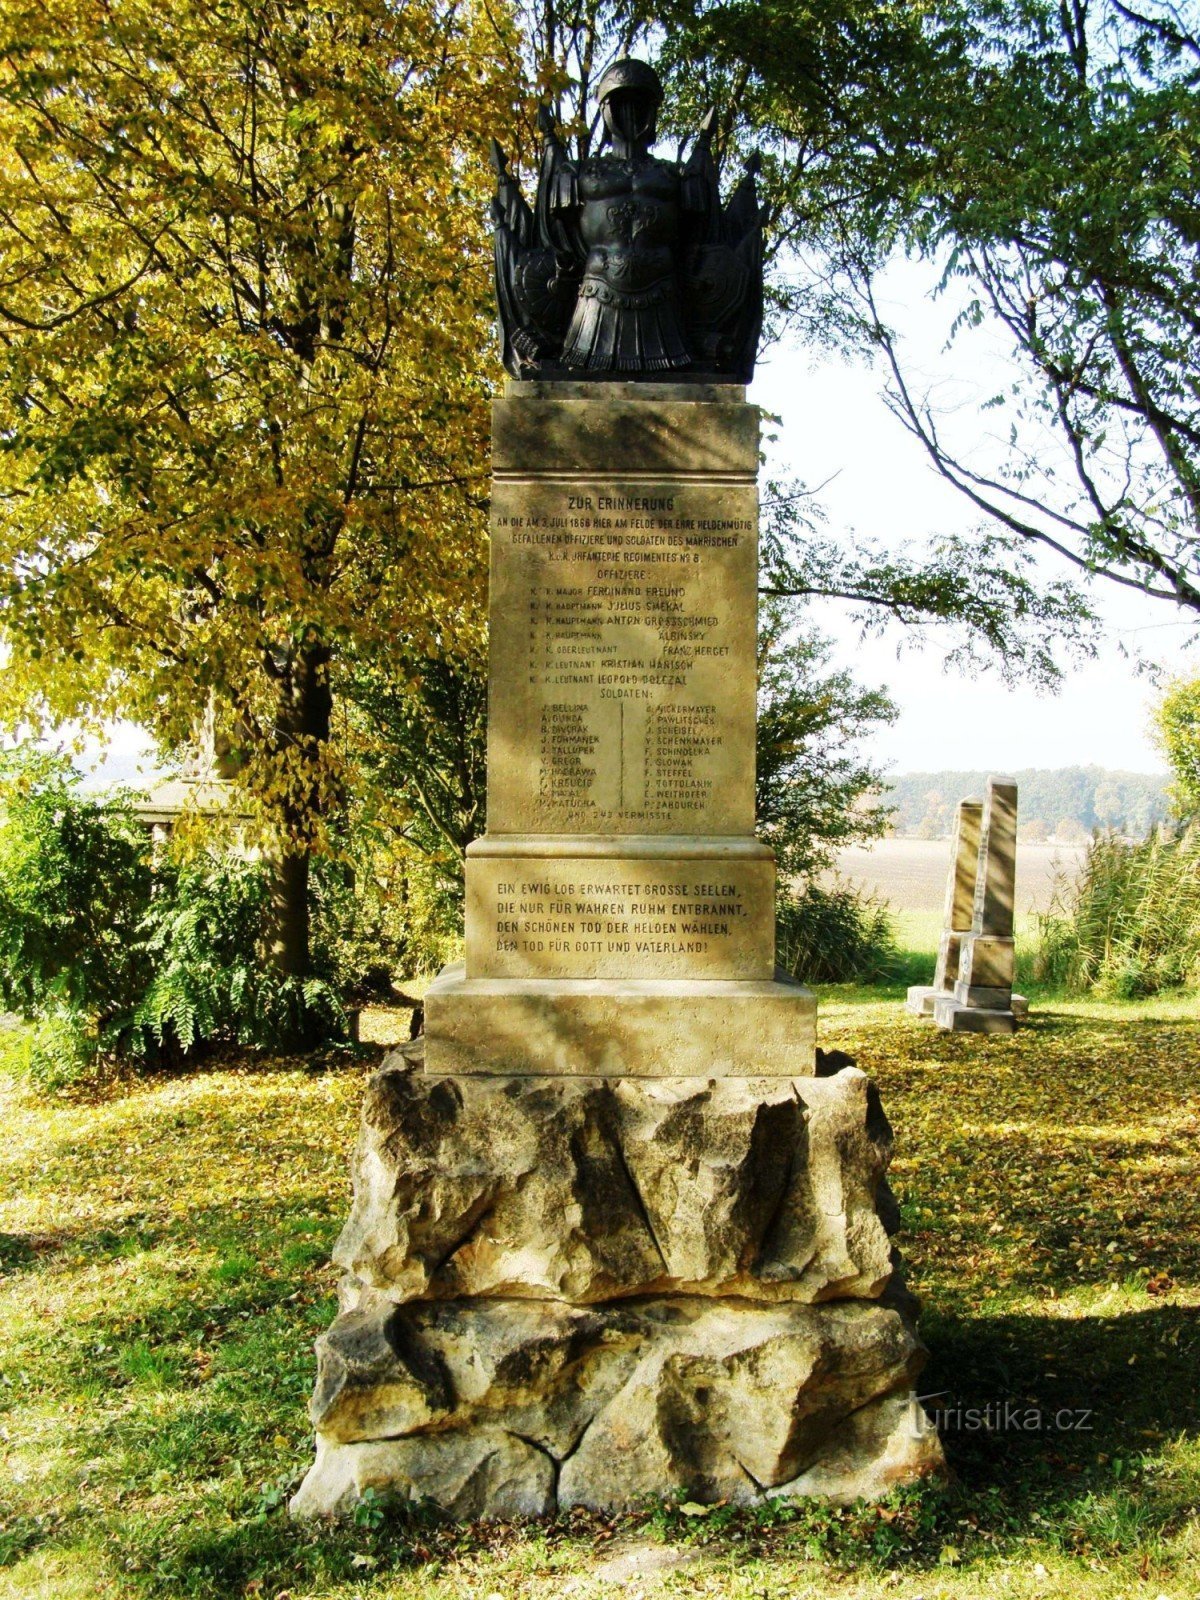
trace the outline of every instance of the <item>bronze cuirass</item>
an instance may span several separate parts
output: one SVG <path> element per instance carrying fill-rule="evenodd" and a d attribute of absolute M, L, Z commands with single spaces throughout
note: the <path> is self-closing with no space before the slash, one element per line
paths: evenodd
<path fill-rule="evenodd" d="M 589 370 L 654 370 L 686 367 L 692 360 L 682 332 L 675 258 L 679 235 L 679 170 L 649 156 L 634 160 L 601 156 L 584 163 L 579 174 L 579 233 L 586 255 L 578 300 L 563 347 L 564 365 Z"/>

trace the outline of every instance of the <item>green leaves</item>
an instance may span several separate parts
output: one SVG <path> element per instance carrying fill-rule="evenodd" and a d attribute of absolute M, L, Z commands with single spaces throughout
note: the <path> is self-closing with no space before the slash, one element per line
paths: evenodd
<path fill-rule="evenodd" d="M 1200 385 L 1193 353 L 1200 330 L 1200 40 L 1188 13 L 1168 4 L 1059 6 L 1054 0 L 934 0 L 917 7 L 848 0 L 818 7 L 768 3 L 672 7 L 669 57 L 685 100 L 712 80 L 738 86 L 737 141 L 766 143 L 779 312 L 812 342 L 879 351 L 890 374 L 890 404 L 939 472 L 1011 539 L 1053 551 L 1086 578 L 1098 574 L 1200 612 Z M 1007 443 L 997 450 L 974 415 L 955 418 L 916 386 L 902 336 L 881 318 L 873 286 L 880 269 L 903 250 L 921 255 L 955 295 L 948 314 L 956 338 L 985 322 L 1018 374 Z M 1020 597 L 992 589 L 1001 613 Z"/>
<path fill-rule="evenodd" d="M 266 959 L 273 915 L 271 865 L 213 851 L 195 852 L 182 861 L 165 858 L 151 870 L 149 831 L 138 822 L 127 798 L 87 796 L 66 762 L 34 751 L 5 756 L 0 777 L 0 1002 L 37 1021 L 26 1066 L 33 1079 L 48 1088 L 86 1074 L 103 1058 L 142 1061 L 172 1060 L 218 1042 L 273 1049 L 346 1033 L 346 1016 L 331 984 L 322 977 L 282 976 Z"/>
<path fill-rule="evenodd" d="M 280 1048 L 344 1034 L 347 1019 L 333 990 L 324 979 L 282 976 L 263 960 L 270 918 L 271 885 L 262 863 L 202 854 L 167 872 L 143 924 L 142 939 L 154 973 L 129 1022 L 129 1052 L 154 1054 L 152 1047 L 187 1054 L 200 1043 L 233 1042 L 255 1048 Z"/>
<path fill-rule="evenodd" d="M 149 837 L 137 824 L 126 799 L 119 796 L 105 804 L 79 791 L 78 778 L 64 759 L 38 752 L 15 751 L 0 759 L 0 1002 L 29 1016 L 67 1011 L 103 1020 L 121 1008 L 144 966 L 135 948 L 136 934 L 150 896 Z"/>
<path fill-rule="evenodd" d="M 1200 818 L 1200 676 L 1179 678 L 1169 685 L 1155 711 L 1155 721 L 1159 742 L 1171 768 L 1173 779 L 1173 798 L 1179 814 L 1186 818 Z"/>
<path fill-rule="evenodd" d="M 857 743 L 873 726 L 894 720 L 898 710 L 883 690 L 862 688 L 847 672 L 828 670 L 829 644 L 804 624 L 796 606 L 777 599 L 762 605 L 758 646 L 758 713 L 756 743 L 756 830 L 774 849 L 782 882 L 798 875 L 811 876 L 829 864 L 835 849 L 849 842 L 881 835 L 888 813 L 864 803 L 882 778 L 860 751 Z"/>
<path fill-rule="evenodd" d="M 950 664 L 995 669 L 1008 681 L 1024 678 L 1052 687 L 1061 677 L 1061 659 L 1091 655 L 1095 647 L 1095 618 L 1090 606 L 1078 590 L 1064 581 L 1048 579 L 1036 566 L 1031 551 L 1011 536 L 985 529 L 923 541 L 913 540 L 890 547 L 855 535 L 852 544 L 825 536 L 803 514 L 807 493 L 793 485 L 789 493 L 774 485 L 765 502 L 761 590 L 764 595 L 847 602 L 865 632 L 875 632 L 891 622 L 900 622 L 914 644 L 936 643 Z"/>
<path fill-rule="evenodd" d="M 1041 938 L 1037 959 L 1039 975 L 1075 993 L 1093 992 L 1128 999 L 1200 985 L 1200 825 L 1175 836 L 1159 826 L 1140 842 L 1130 843 L 1113 834 L 1096 834 L 1077 877 L 1059 883 L 1055 903 L 1040 920 Z"/>

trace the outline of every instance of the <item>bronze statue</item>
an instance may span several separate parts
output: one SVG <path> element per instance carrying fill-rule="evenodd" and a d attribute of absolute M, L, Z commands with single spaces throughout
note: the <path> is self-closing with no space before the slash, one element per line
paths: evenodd
<path fill-rule="evenodd" d="M 493 203 L 496 285 L 505 367 L 516 377 L 564 379 L 684 375 L 688 378 L 747 382 L 753 371 L 762 317 L 762 228 L 755 188 L 758 159 L 754 157 L 726 207 L 722 207 L 711 145 L 714 113 L 706 115 L 687 162 L 666 161 L 651 155 L 663 91 L 658 75 L 646 62 L 623 58 L 604 73 L 597 90 L 604 131 L 599 153 L 578 162 L 570 159 L 545 106 L 539 116 L 544 142 L 535 209 L 528 206 L 497 142 L 491 141 L 498 186 Z"/>

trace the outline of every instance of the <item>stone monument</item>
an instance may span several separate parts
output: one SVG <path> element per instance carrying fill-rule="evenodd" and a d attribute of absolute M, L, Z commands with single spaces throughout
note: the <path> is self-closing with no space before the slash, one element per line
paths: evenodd
<path fill-rule="evenodd" d="M 907 1008 L 918 1015 L 932 1015 L 938 1026 L 949 1031 L 1011 1033 L 1029 1009 L 1025 997 L 1013 993 L 1017 785 L 1002 779 L 988 779 L 985 802 L 967 798 L 959 803 L 946 895 L 944 923 L 933 986 L 913 986 L 908 991 Z"/>
<path fill-rule="evenodd" d="M 944 994 L 952 995 L 956 984 L 962 935 L 971 929 L 974 909 L 975 887 L 979 866 L 979 849 L 984 803 L 976 798 L 965 798 L 957 807 L 944 905 L 943 926 L 932 985 L 912 986 L 907 990 L 907 1010 L 919 1015 L 932 1015 L 935 998 Z"/>
<path fill-rule="evenodd" d="M 426 1036 L 390 1056 L 369 1084 L 354 1168 L 355 1203 L 334 1255 L 344 1272 L 339 1318 L 318 1344 L 317 1460 L 292 1504 L 297 1515 L 344 1511 L 369 1487 L 432 1502 L 455 1516 L 542 1514 L 573 1504 L 616 1509 L 657 1494 L 752 1503 L 769 1496 L 877 1494 L 941 1465 L 937 1438 L 916 1416 L 912 1385 L 924 1358 L 888 1235 L 890 1130 L 872 1085 L 856 1068 L 814 1077 L 815 1000 L 774 967 L 774 859 L 753 834 L 758 418 L 741 385 L 761 280 L 746 268 L 746 184 L 733 223 L 715 200 L 715 176 L 695 153 L 684 168 L 650 157 L 658 81 L 644 64 L 621 62 L 600 86 L 617 154 L 573 165 L 548 124 L 536 215 L 527 208 L 498 154 L 497 267 L 506 359 L 515 376 L 494 406 L 487 835 L 468 849 L 465 963 L 442 973 L 426 997 Z M 699 247 L 730 271 L 723 322 L 689 285 Z"/>

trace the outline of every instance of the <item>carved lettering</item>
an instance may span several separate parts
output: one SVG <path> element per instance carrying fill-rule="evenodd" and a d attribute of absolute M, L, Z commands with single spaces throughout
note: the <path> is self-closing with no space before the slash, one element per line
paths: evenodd
<path fill-rule="evenodd" d="M 547 832 L 749 833 L 753 814 L 753 619 L 756 528 L 752 487 L 497 484 L 492 527 L 496 552 L 493 581 L 493 750 L 509 752 L 489 773 L 489 803 L 500 827 Z"/>

